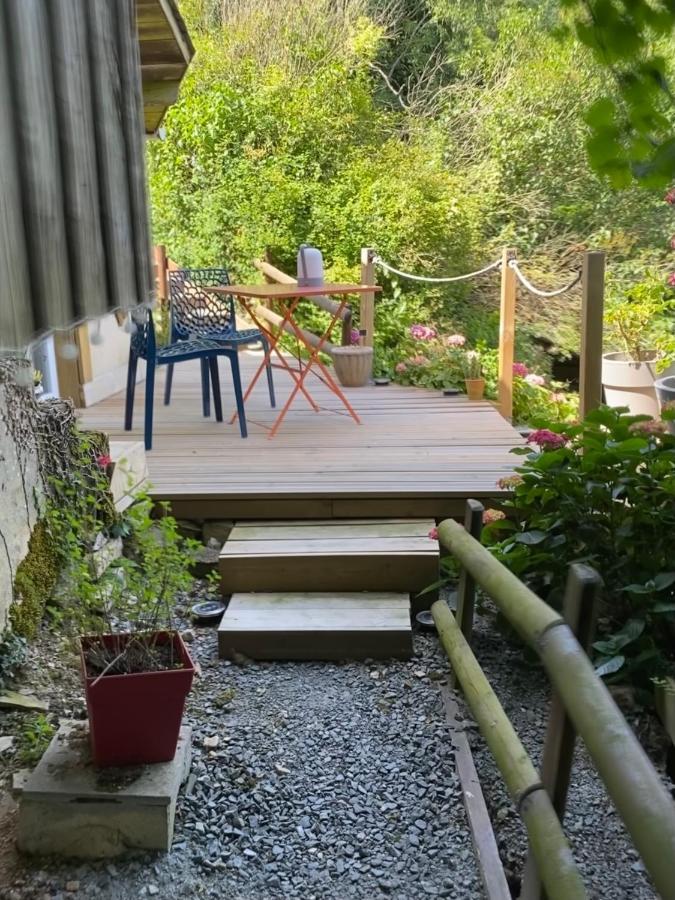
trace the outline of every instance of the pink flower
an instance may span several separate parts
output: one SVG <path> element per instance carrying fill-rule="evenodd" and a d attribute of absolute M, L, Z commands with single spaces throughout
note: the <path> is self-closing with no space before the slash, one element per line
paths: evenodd
<path fill-rule="evenodd" d="M 520 362 L 515 362 L 513 365 L 513 375 L 517 377 L 525 378 L 528 374 L 528 370 L 525 364 Z"/>
<path fill-rule="evenodd" d="M 398 373 L 403 373 L 407 371 L 407 366 L 405 362 L 402 361 L 397 363 L 395 367 L 395 371 Z"/>
<path fill-rule="evenodd" d="M 543 376 L 534 373 L 530 373 L 526 375 L 524 380 L 529 384 L 533 386 L 542 386 L 545 384 L 545 380 Z"/>
<path fill-rule="evenodd" d="M 553 432 L 547 429 L 540 429 L 532 432 L 527 438 L 527 443 L 538 445 L 542 449 L 556 449 L 565 445 L 566 439 L 563 435 Z"/>
<path fill-rule="evenodd" d="M 106 470 L 108 466 L 111 465 L 112 461 L 111 457 L 105 454 L 101 454 L 96 457 L 96 462 L 99 467 Z"/>
<path fill-rule="evenodd" d="M 519 485 L 523 483 L 523 478 L 517 474 L 512 474 L 514 475 L 503 477 L 497 481 L 497 486 L 503 490 L 511 490 Z"/>
<path fill-rule="evenodd" d="M 667 192 L 664 197 L 665 202 L 671 205 L 675 204 L 675 188 L 670 188 Z"/>
<path fill-rule="evenodd" d="M 466 339 L 463 335 L 459 334 L 453 334 L 445 337 L 443 343 L 448 347 L 461 347 L 465 345 Z"/>
<path fill-rule="evenodd" d="M 428 536 L 430 540 L 438 540 L 438 531 L 437 527 L 433 527 L 428 533 Z"/>
<path fill-rule="evenodd" d="M 670 245 L 671 249 L 675 249 L 675 234 L 670 240 Z"/>
<path fill-rule="evenodd" d="M 409 364 L 415 366 L 424 366 L 429 364 L 430 360 L 425 356 L 421 354 L 419 354 L 410 358 L 408 361 Z"/>
<path fill-rule="evenodd" d="M 663 421 L 652 419 L 636 422 L 630 425 L 629 430 L 632 432 L 655 435 L 665 433 L 667 429 L 666 425 Z"/>
<path fill-rule="evenodd" d="M 493 523 L 497 521 L 505 519 L 506 515 L 503 511 L 495 509 L 486 509 L 483 513 L 482 520 L 485 525 Z"/>
<path fill-rule="evenodd" d="M 555 403 L 561 403 L 565 402 L 567 398 L 565 394 L 560 392 L 556 393 L 555 392 L 550 395 L 551 401 Z"/>
<path fill-rule="evenodd" d="M 667 281 L 668 285 L 673 286 L 675 286 L 675 272 L 671 272 L 668 276 Z"/>
<path fill-rule="evenodd" d="M 357 329 L 351 329 L 350 336 L 350 340 L 352 345 L 359 344 L 360 340 L 360 331 Z"/>
<path fill-rule="evenodd" d="M 411 337 L 416 340 L 422 340 L 427 341 L 436 338 L 437 334 L 436 330 L 432 327 L 419 324 L 415 324 L 410 327 L 409 332 Z"/>

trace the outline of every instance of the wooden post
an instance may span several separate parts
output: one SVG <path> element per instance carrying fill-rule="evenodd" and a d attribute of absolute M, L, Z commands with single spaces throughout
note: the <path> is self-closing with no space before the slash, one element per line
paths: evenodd
<path fill-rule="evenodd" d="M 466 569 L 462 567 L 458 584 L 457 603 L 457 621 L 467 643 L 471 643 L 474 618 L 475 598 L 476 589 L 474 579 Z M 473 536 L 476 540 L 480 540 L 483 523 L 484 506 L 476 500 L 468 499 L 466 505 L 464 526 L 467 532 Z"/>
<path fill-rule="evenodd" d="M 153 258 L 155 269 L 156 299 L 159 305 L 164 305 L 168 300 L 169 295 L 167 270 L 168 266 L 166 253 L 166 249 L 164 245 L 155 245 L 153 248 Z"/>
<path fill-rule="evenodd" d="M 601 404 L 602 398 L 603 309 L 604 301 L 605 253 L 601 251 L 587 251 L 584 255 L 582 278 L 581 344 L 580 355 L 580 414 L 582 418 L 589 412 Z"/>
<path fill-rule="evenodd" d="M 576 732 L 557 693 L 553 693 L 541 764 L 542 783 L 548 792 L 561 823 L 564 818 L 565 807 L 573 760 Z M 580 564 L 573 564 L 569 571 L 563 607 L 565 619 L 585 652 L 589 653 L 594 636 L 598 612 L 600 577 L 594 569 Z M 529 850 L 524 870 L 520 900 L 540 900 L 544 895 L 533 854 Z"/>
<path fill-rule="evenodd" d="M 375 293 L 367 292 L 360 295 L 360 307 L 359 326 L 361 333 L 361 345 L 366 346 L 373 346 L 374 340 L 374 313 Z M 361 253 L 361 273 L 360 284 L 375 285 L 374 249 L 362 248 Z"/>
<path fill-rule="evenodd" d="M 515 331 L 516 290 L 517 282 L 515 273 L 508 263 L 517 256 L 514 248 L 504 248 L 502 256 L 501 280 L 499 344 L 498 379 L 498 400 L 500 412 L 504 418 L 510 421 L 513 413 L 513 374 Z"/>

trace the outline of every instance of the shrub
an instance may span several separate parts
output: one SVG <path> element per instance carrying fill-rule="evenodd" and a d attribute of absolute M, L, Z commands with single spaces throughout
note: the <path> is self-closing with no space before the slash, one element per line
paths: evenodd
<path fill-rule="evenodd" d="M 630 416 L 623 410 L 602 407 L 590 413 L 580 425 L 539 430 L 529 436 L 530 449 L 518 448 L 513 451 L 526 457 L 510 484 L 514 495 L 505 504 L 511 516 L 485 528 L 484 539 L 496 557 L 554 606 L 559 607 L 569 564 L 582 561 L 596 568 L 603 580 L 601 638 L 594 644 L 599 672 L 646 686 L 648 680 L 671 670 L 674 662 L 675 614 L 675 568 L 671 551 L 675 524 L 675 438 L 665 430 L 665 423 L 642 416 Z"/>

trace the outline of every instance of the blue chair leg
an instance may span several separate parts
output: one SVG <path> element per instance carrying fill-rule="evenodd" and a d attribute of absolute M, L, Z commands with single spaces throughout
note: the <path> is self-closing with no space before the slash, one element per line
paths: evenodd
<path fill-rule="evenodd" d="M 236 350 L 228 354 L 231 366 L 233 382 L 241 436 L 243 438 L 247 438 L 247 430 L 240 371 L 238 355 Z"/>
<path fill-rule="evenodd" d="M 218 365 L 218 360 L 217 356 L 212 356 L 208 359 L 210 374 L 216 420 L 219 422 L 223 422 L 223 417 L 221 396 Z"/>
<path fill-rule="evenodd" d="M 276 404 L 271 359 L 269 359 L 267 364 L 266 371 L 271 407 L 275 408 Z M 265 337 L 261 337 L 261 341 L 264 352 L 266 356 L 269 351 L 269 343 Z"/>
<path fill-rule="evenodd" d="M 145 395 L 145 449 L 149 451 L 152 447 L 153 427 L 154 383 L 155 385 L 155 365 L 154 360 L 148 360 L 146 366 Z"/>
<path fill-rule="evenodd" d="M 133 421 L 133 408 L 134 404 L 136 380 L 138 357 L 130 347 L 127 377 L 124 424 L 124 429 L 128 431 L 131 430 Z"/>
<path fill-rule="evenodd" d="M 203 416 L 210 417 L 210 399 L 209 376 L 209 365 L 207 357 L 200 358 L 202 393 Z"/>
<path fill-rule="evenodd" d="M 169 405 L 171 400 L 171 396 L 173 376 L 174 364 L 169 364 L 167 367 L 167 372 L 165 384 L 164 395 L 164 405 Z"/>

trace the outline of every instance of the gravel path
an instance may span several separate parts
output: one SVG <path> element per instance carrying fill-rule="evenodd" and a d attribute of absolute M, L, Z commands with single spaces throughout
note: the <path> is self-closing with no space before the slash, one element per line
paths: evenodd
<path fill-rule="evenodd" d="M 148 897 L 293 898 L 408 898 L 419 897 L 476 898 L 482 897 L 438 689 L 447 672 L 436 640 L 420 634 L 416 640 L 416 657 L 411 663 L 259 664 L 234 665 L 217 659 L 215 632 L 201 629 L 192 647 L 202 669 L 188 704 L 188 721 L 195 727 L 192 776 L 179 802 L 174 847 L 168 856 L 145 854 L 107 864 L 63 865 L 41 861 L 39 871 L 19 864 L 5 898 L 61 897 L 68 882 L 78 882 L 78 896 L 116 898 Z M 78 683 L 56 664 L 51 692 L 55 714 L 81 713 L 69 700 Z"/>
<path fill-rule="evenodd" d="M 187 716 L 194 729 L 193 773 L 179 801 L 174 848 L 169 855 L 140 853 L 108 863 L 64 864 L 52 860 L 20 861 L 12 847 L 14 812 L 6 793 L 0 797 L 0 900 L 64 900 L 73 895 L 124 900 L 137 897 L 182 898 L 220 897 L 224 900 L 273 900 L 278 897 L 415 900 L 423 897 L 482 898 L 439 693 L 448 669 L 435 636 L 415 636 L 415 659 L 408 663 L 292 663 L 234 665 L 217 659 L 215 631 L 198 628 L 192 648 L 202 672 L 189 699 Z M 584 752 L 577 754 L 566 827 L 592 898 L 643 900 L 655 897 L 642 866 Z M 543 672 L 527 664 L 485 618 L 478 617 L 475 647 L 477 654 L 528 750 L 537 762 L 544 732 L 548 695 Z M 512 889 L 517 890 L 525 845 L 524 832 L 481 736 L 470 728 L 470 740 Z M 85 716 L 74 659 L 54 653 L 53 638 L 46 634 L 31 649 L 32 666 L 26 681 L 39 695 L 49 699 L 51 720 Z M 662 748 L 648 731 L 650 717 L 634 714 L 633 723 L 658 761 Z M 22 766 L 12 751 L 0 755 L 2 786 L 7 789 L 12 771 Z M 26 716 L 0 713 L 0 734 L 19 733 Z"/>

